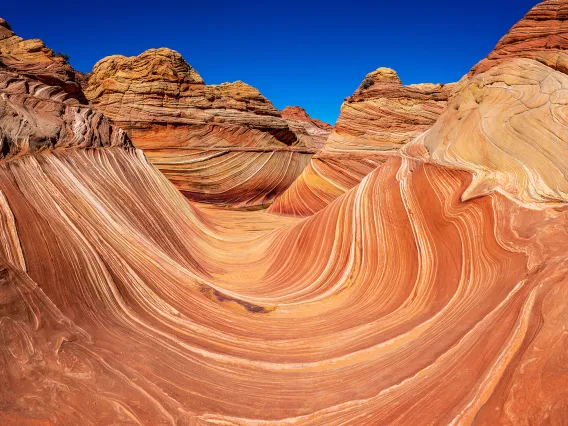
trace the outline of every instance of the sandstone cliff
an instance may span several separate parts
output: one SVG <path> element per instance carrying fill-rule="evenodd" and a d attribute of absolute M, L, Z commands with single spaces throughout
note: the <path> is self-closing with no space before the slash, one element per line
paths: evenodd
<path fill-rule="evenodd" d="M 477 65 L 457 86 L 455 96 L 432 130 L 407 147 L 406 151 L 416 153 L 420 152 L 439 164 L 471 171 L 474 177 L 472 184 L 464 194 L 464 199 L 475 197 L 495 190 L 535 208 L 546 208 L 552 205 L 564 206 L 568 197 L 568 164 L 566 160 L 568 156 L 568 112 L 566 98 L 568 91 L 568 69 L 563 64 L 568 64 L 568 7 L 565 1 L 549 0 L 534 7 L 497 45 L 492 53 Z"/>
<path fill-rule="evenodd" d="M 273 105 L 254 88 L 242 82 L 206 85 L 200 76 L 177 52 L 163 48 L 149 50 L 136 57 L 111 56 L 100 61 L 94 66 L 86 94 L 93 105 L 129 133 L 135 145 L 143 150 L 148 157 L 189 199 L 238 207 L 254 207 L 268 204 L 291 184 L 307 165 L 321 134 L 311 130 L 314 136 L 302 127 L 297 136 Z"/>
<path fill-rule="evenodd" d="M 84 102 L 85 98 L 80 85 L 76 79 L 76 73 L 63 57 L 56 55 L 51 49 L 47 48 L 40 39 L 25 40 L 15 35 L 10 26 L 4 19 L 0 18 L 0 64 L 10 70 L 48 85 L 60 87 L 72 97 Z"/>
<path fill-rule="evenodd" d="M 298 216 L 308 216 L 322 209 L 333 200 L 359 183 L 364 177 L 381 164 L 403 145 L 411 141 L 433 125 L 446 105 L 455 84 L 420 84 L 404 86 L 394 70 L 387 68 L 380 68 L 368 74 L 353 95 L 345 99 L 338 119 L 322 150 L 315 155 L 304 171 L 288 190 L 278 197 L 269 210 L 273 213 Z"/>
<path fill-rule="evenodd" d="M 132 147 L 125 132 L 110 125 L 110 122 L 99 112 L 79 102 L 85 98 L 72 68 L 62 58 L 54 56 L 53 51 L 45 47 L 41 40 L 24 40 L 14 34 L 4 19 L 0 22 L 0 158 L 12 158 L 27 154 L 57 149 L 109 147 Z"/>

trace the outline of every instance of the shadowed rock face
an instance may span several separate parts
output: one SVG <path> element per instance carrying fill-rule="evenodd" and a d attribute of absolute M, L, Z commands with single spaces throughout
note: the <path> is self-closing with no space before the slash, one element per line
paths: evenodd
<path fill-rule="evenodd" d="M 278 197 L 269 210 L 273 213 L 298 216 L 308 216 L 322 209 L 333 200 L 359 183 L 364 177 L 381 164 L 403 145 L 411 141 L 433 125 L 446 105 L 455 84 L 421 84 L 404 86 L 394 70 L 387 68 L 380 68 L 367 75 L 353 96 L 347 98 L 341 108 L 340 116 L 322 150 L 314 156 L 306 169 L 284 194 Z"/>
<path fill-rule="evenodd" d="M 289 106 L 280 111 L 283 119 L 285 119 L 291 129 L 296 135 L 301 144 L 305 145 L 310 148 L 321 149 L 324 145 L 331 131 L 332 127 L 331 125 L 320 120 L 311 118 L 303 108 L 296 106 Z"/>
<path fill-rule="evenodd" d="M 93 105 L 127 131 L 137 147 L 143 149 L 148 157 L 189 199 L 238 207 L 250 207 L 266 205 L 293 182 L 307 164 L 324 131 L 301 124 L 292 129 L 270 102 L 254 88 L 240 81 L 215 85 L 205 85 L 201 77 L 177 52 L 163 48 L 149 50 L 136 57 L 111 56 L 100 61 L 95 65 L 86 94 Z"/>
<path fill-rule="evenodd" d="M 521 200 L 525 184 L 520 178 L 474 197 L 465 194 L 478 177 L 460 142 L 483 116 L 484 105 L 507 119 L 511 99 L 498 87 L 505 82 L 526 101 L 516 84 L 540 75 L 543 64 L 524 58 L 497 65 L 483 75 L 491 88 L 472 115 L 472 126 L 457 129 L 447 143 L 455 152 L 437 155 L 441 146 L 428 139 L 442 120 L 450 120 L 476 93 L 481 80 L 462 81 L 434 129 L 393 154 L 358 183 L 309 218 L 282 217 L 259 211 L 231 211 L 189 202 L 143 155 L 126 143 L 72 144 L 41 149 L 13 149 L 0 162 L 0 424 L 14 424 L 273 425 L 562 424 L 568 416 L 568 374 L 566 369 L 568 301 L 568 207 L 548 201 L 532 206 Z M 59 87 L 50 87 L 10 70 L 13 83 L 0 85 L 0 99 L 31 99 L 42 108 L 20 107 L 19 125 L 26 130 L 23 140 L 13 130 L 12 110 L 0 105 L 0 128 L 12 147 L 24 147 L 24 140 L 49 134 L 67 138 L 67 108 L 82 107 Z M 493 135 L 473 141 L 493 162 L 486 170 L 514 175 L 513 162 L 492 152 Z M 536 152 L 546 152 L 553 145 L 549 139 L 506 136 L 508 143 L 532 144 Z M 529 166 L 531 182 L 548 182 L 547 170 L 529 164 L 522 147 L 516 155 Z M 543 110 L 533 125 L 546 135 L 551 121 Z M 88 120 L 94 134 L 105 134 L 108 122 Z M 60 130 L 48 134 L 46 121 L 57 123 Z M 548 102 L 550 98 L 539 92 L 530 97 Z M 59 107 L 50 110 L 41 103 L 48 101 Z"/>

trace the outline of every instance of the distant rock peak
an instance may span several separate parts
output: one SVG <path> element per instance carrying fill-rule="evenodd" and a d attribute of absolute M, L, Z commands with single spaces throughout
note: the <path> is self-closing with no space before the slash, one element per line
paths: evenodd
<path fill-rule="evenodd" d="M 330 124 L 318 119 L 311 117 L 304 108 L 297 106 L 288 106 L 280 111 L 283 119 L 291 119 L 304 122 L 313 124 L 324 129 L 331 129 L 332 127 Z"/>
<path fill-rule="evenodd" d="M 11 31 L 11 27 L 8 23 L 7 21 L 2 18 L 0 18 L 0 27 L 2 27 L 6 28 L 6 29 Z"/>
<path fill-rule="evenodd" d="M 128 57 L 121 55 L 114 55 L 106 57 L 97 62 L 93 69 L 93 78 L 103 75 L 107 78 L 110 74 L 126 78 L 136 76 L 136 78 L 142 81 L 148 81 L 165 80 L 182 84 L 204 84 L 203 80 L 196 70 L 187 63 L 180 53 L 174 50 L 167 48 L 153 48 L 145 51 L 137 56 Z"/>
<path fill-rule="evenodd" d="M 353 95 L 345 99 L 346 102 L 358 102 L 383 98 L 387 99 L 406 98 L 425 100 L 437 100 L 446 101 L 454 85 L 452 84 L 439 84 L 427 83 L 404 85 L 395 70 L 385 67 L 381 67 L 370 73 L 367 74 Z"/>

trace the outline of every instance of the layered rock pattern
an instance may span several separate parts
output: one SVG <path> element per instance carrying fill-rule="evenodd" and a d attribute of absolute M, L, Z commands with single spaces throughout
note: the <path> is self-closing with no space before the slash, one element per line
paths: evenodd
<path fill-rule="evenodd" d="M 566 347 L 562 318 L 567 314 L 563 294 L 566 289 L 565 239 L 568 211 L 538 212 L 524 209 L 498 193 L 462 203 L 461 196 L 470 181 L 470 174 L 393 157 L 360 184 L 309 219 L 281 226 L 271 218 L 261 231 L 252 228 L 271 216 L 256 211 L 240 218 L 251 225 L 235 226 L 227 212 L 198 212 L 137 152 L 115 148 L 90 150 L 64 150 L 24 157 L 0 166 L 0 188 L 6 200 L 4 224 L 14 224 L 12 246 L 22 251 L 28 275 L 71 323 L 82 330 L 89 345 L 84 355 L 66 351 L 83 350 L 80 341 L 58 330 L 52 334 L 32 327 L 44 343 L 10 337 L 4 355 L 7 374 L 19 367 L 26 378 L 47 359 L 54 359 L 50 382 L 65 386 L 71 397 L 56 393 L 46 405 L 18 404 L 19 411 L 8 410 L 9 419 L 30 418 L 64 424 L 89 423 L 90 405 L 78 410 L 75 401 L 90 400 L 94 388 L 114 402 L 95 409 L 109 424 L 131 416 L 141 423 L 249 424 L 256 420 L 268 424 L 463 423 L 482 413 L 488 425 L 512 416 L 520 422 L 533 423 L 545 416 L 562 419 L 567 379 L 560 371 Z M 37 386 L 30 388 L 8 375 L 4 383 L 18 401 L 45 393 Z M 538 399 L 526 409 L 527 392 Z M 72 370 L 62 368 L 69 353 Z M 10 333 L 23 333 L 19 324 Z"/>
<path fill-rule="evenodd" d="M 72 97 L 84 102 L 85 98 L 77 78 L 77 74 L 64 58 L 56 54 L 39 39 L 25 40 L 15 35 L 10 26 L 4 19 L 0 18 L 0 65 L 4 68 L 18 73 L 22 76 L 29 77 L 39 82 L 52 86 L 59 86 Z"/>
<path fill-rule="evenodd" d="M 568 73 L 568 63 L 565 52 L 568 46 L 568 7 L 563 0 L 547 0 L 537 5 L 502 38 L 492 52 L 471 70 L 470 75 L 481 74 L 490 68 L 511 58 L 525 58 L 535 60 L 547 66 L 564 73 Z"/>
<path fill-rule="evenodd" d="M 321 136 L 317 131 L 301 127 L 298 137 L 271 103 L 254 88 L 240 81 L 218 85 L 205 85 L 202 78 L 177 52 L 163 48 L 149 50 L 136 57 L 111 56 L 100 61 L 95 65 L 86 94 L 92 104 L 128 132 L 137 147 L 143 149 L 148 157 L 189 199 L 238 207 L 250 207 L 267 205 L 293 182 L 307 164 Z"/>
<path fill-rule="evenodd" d="M 285 193 L 281 195 L 271 207 L 270 211 L 278 214 L 300 216 L 309 216 L 320 210 L 336 198 L 359 183 L 366 175 L 379 166 L 402 146 L 430 128 L 435 122 L 447 103 L 454 85 L 424 84 L 404 86 L 394 70 L 386 68 L 380 68 L 366 76 L 354 95 L 346 99 L 342 106 L 339 118 L 322 151 L 315 155 L 307 168 Z"/>
<path fill-rule="evenodd" d="M 332 129 L 332 126 L 318 119 L 311 118 L 303 108 L 296 106 L 289 106 L 280 111 L 282 118 L 286 120 L 290 128 L 296 135 L 300 143 L 310 148 L 322 149 Z"/>
<path fill-rule="evenodd" d="M 230 211 L 191 203 L 138 151 L 123 142 L 11 152 L 0 160 L 0 330 L 1 424 L 116 424 L 265 425 L 562 424 L 568 415 L 568 373 L 566 369 L 568 300 L 568 206 L 552 202 L 529 204 L 521 200 L 525 185 L 521 178 L 471 198 L 466 193 L 477 178 L 473 166 L 448 162 L 452 155 L 439 155 L 429 136 L 442 131 L 435 128 L 391 156 L 359 182 L 309 218 L 282 217 L 262 211 Z M 55 117 L 69 105 L 59 100 L 59 110 L 29 109 L 19 121 L 40 134 L 45 125 L 32 125 L 37 115 Z M 11 110 L 0 108 L 0 126 L 10 147 L 24 146 L 12 129 Z M 513 161 L 494 155 L 488 139 L 479 139 L 475 147 L 496 158 L 493 166 L 511 174 Z M 487 79 L 497 70 L 514 83 L 521 77 L 506 72 L 505 62 L 489 70 Z M 471 86 L 463 81 L 451 102 L 470 97 Z M 532 137 L 533 149 L 545 153 L 551 140 Z M 532 167 L 533 182 L 546 182 L 546 170 Z M 470 134 L 459 126 L 447 150 Z M 549 112 L 533 123 L 546 136 Z M 510 97 L 485 98 L 496 112 L 499 99 L 509 106 Z M 36 92 L 64 97 L 57 87 Z M 19 88 L 26 97 L 35 91 L 12 85 L 10 96 Z M 439 120 L 457 113 L 452 103 Z M 98 134 L 104 134 L 107 121 L 100 119 Z M 465 150 L 455 149 L 457 159 Z"/>
<path fill-rule="evenodd" d="M 568 93 L 568 70 L 561 65 L 568 60 L 566 36 L 568 18 L 566 2 L 546 1 L 538 5 L 503 38 L 486 60 L 480 62 L 459 84 L 455 96 L 432 130 L 404 149 L 414 155 L 421 153 L 440 164 L 471 171 L 474 176 L 473 183 L 464 194 L 464 200 L 496 190 L 534 208 L 547 208 L 551 206 L 564 206 L 568 197 L 568 144 L 568 113 L 566 97 Z"/>
<path fill-rule="evenodd" d="M 69 148 L 132 147 L 125 132 L 120 129 L 112 127 L 107 119 L 99 112 L 79 103 L 72 95 L 57 87 L 49 86 L 16 73 L 8 71 L 0 65 L 0 158 L 15 158 L 22 155 L 48 150 Z"/>

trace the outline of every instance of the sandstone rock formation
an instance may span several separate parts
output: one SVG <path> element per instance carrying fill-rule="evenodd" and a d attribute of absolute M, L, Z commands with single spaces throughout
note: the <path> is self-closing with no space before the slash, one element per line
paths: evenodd
<path fill-rule="evenodd" d="M 37 39 L 29 40 L 25 40 L 15 35 L 10 26 L 5 20 L 0 18 L 0 65 L 23 76 L 30 77 L 42 83 L 52 86 L 56 86 L 60 87 L 71 96 L 81 101 L 85 100 L 80 84 L 76 81 L 76 73 L 63 57 L 57 55 L 50 49 L 46 47 L 42 41 Z"/>
<path fill-rule="evenodd" d="M 149 50 L 136 57 L 111 56 L 100 61 L 95 65 L 86 94 L 93 105 L 129 133 L 135 145 L 143 150 L 148 157 L 189 199 L 238 207 L 262 206 L 268 204 L 294 181 L 308 163 L 321 132 L 302 129 L 300 139 L 269 101 L 254 88 L 240 81 L 218 85 L 205 85 L 202 78 L 177 52 L 163 48 Z M 314 142 L 309 132 L 315 133 Z"/>
<path fill-rule="evenodd" d="M 296 135 L 300 143 L 310 148 L 322 149 L 333 127 L 329 124 L 317 119 L 311 118 L 303 108 L 296 106 L 289 106 L 280 111 L 282 118 L 286 120 L 290 128 Z"/>
<path fill-rule="evenodd" d="M 341 108 L 340 116 L 322 150 L 312 158 L 311 162 L 301 175 L 284 194 L 278 197 L 269 210 L 273 213 L 298 216 L 309 216 L 322 209 L 333 200 L 359 183 L 362 179 L 386 160 L 403 145 L 409 142 L 432 126 L 444 108 L 455 84 L 421 84 L 404 86 L 394 70 L 387 68 L 380 68 L 366 76 L 354 95 L 346 99 Z"/>
<path fill-rule="evenodd" d="M 130 147 L 130 142 L 124 131 L 113 127 L 101 113 L 77 102 L 73 96 L 76 92 L 70 94 L 57 87 L 46 85 L 17 73 L 9 71 L 0 64 L 0 141 L 0 158 L 12 158 L 31 153 L 62 148 L 91 148 L 117 146 Z"/>
<path fill-rule="evenodd" d="M 76 138 L 104 142 L 66 144 L 60 147 L 25 143 L 32 139 L 67 138 L 69 108 L 79 107 L 82 118 L 92 116 L 58 87 L 49 87 L 11 70 L 15 83 L 0 86 L 0 96 L 27 106 L 15 120 L 12 109 L 0 106 L 3 146 L 12 147 L 0 160 L 0 424 L 282 425 L 562 424 L 568 416 L 567 328 L 568 308 L 568 207 L 553 200 L 523 199 L 550 182 L 549 170 L 527 160 L 527 143 L 537 153 L 548 153 L 565 134 L 552 136 L 550 114 L 560 118 L 551 83 L 561 79 L 552 68 L 538 93 L 525 81 L 541 75 L 543 63 L 526 58 L 511 58 L 482 73 L 462 81 L 433 129 L 393 154 L 355 186 L 308 218 L 283 217 L 260 211 L 230 211 L 189 202 L 126 138 Z M 526 105 L 536 117 L 530 122 L 541 137 L 526 138 L 531 126 L 520 126 L 496 142 L 477 131 L 478 119 L 490 122 L 485 107 L 510 122 L 511 96 L 504 92 L 505 85 L 519 95 L 535 94 Z M 471 197 L 466 193 L 477 177 L 477 167 L 498 177 L 495 188 Z M 80 135 L 117 134 L 99 114 L 99 121 L 86 120 L 93 130 Z M 476 143 L 471 149 L 483 152 L 483 166 L 476 166 L 461 141 Z M 469 122 L 448 135 L 438 126 L 443 122 Z M 527 161 L 526 180 L 516 178 L 520 161 Z M 486 80 L 490 86 L 480 99 L 475 87 Z M 495 147 L 509 148 L 518 143 L 521 149 L 498 155 Z M 14 120 L 26 129 L 24 136 L 14 131 Z M 552 166 L 561 168 L 561 161 L 549 155 Z M 567 2 L 544 2 L 565 9 Z M 436 145 L 435 134 L 449 137 Z"/>
<path fill-rule="evenodd" d="M 458 85 L 455 96 L 432 130 L 407 147 L 406 151 L 421 152 L 438 163 L 471 171 L 474 176 L 473 183 L 464 194 L 464 200 L 495 190 L 533 207 L 546 208 L 552 205 L 564 206 L 568 197 L 568 165 L 566 161 L 568 154 L 568 113 L 566 98 L 568 91 L 568 69 L 561 64 L 568 63 L 568 21 L 568 5 L 564 1 L 550 0 L 539 4 L 502 39 L 487 59 L 480 62 Z"/>
<path fill-rule="evenodd" d="M 568 72 L 568 62 L 566 62 L 566 50 L 568 46 L 568 30 L 566 26 L 568 10 L 564 0 L 547 0 L 537 5 L 502 38 L 492 52 L 471 70 L 470 75 L 481 74 L 490 68 L 511 58 L 525 58 L 535 60 L 551 68 L 564 73 Z"/>

